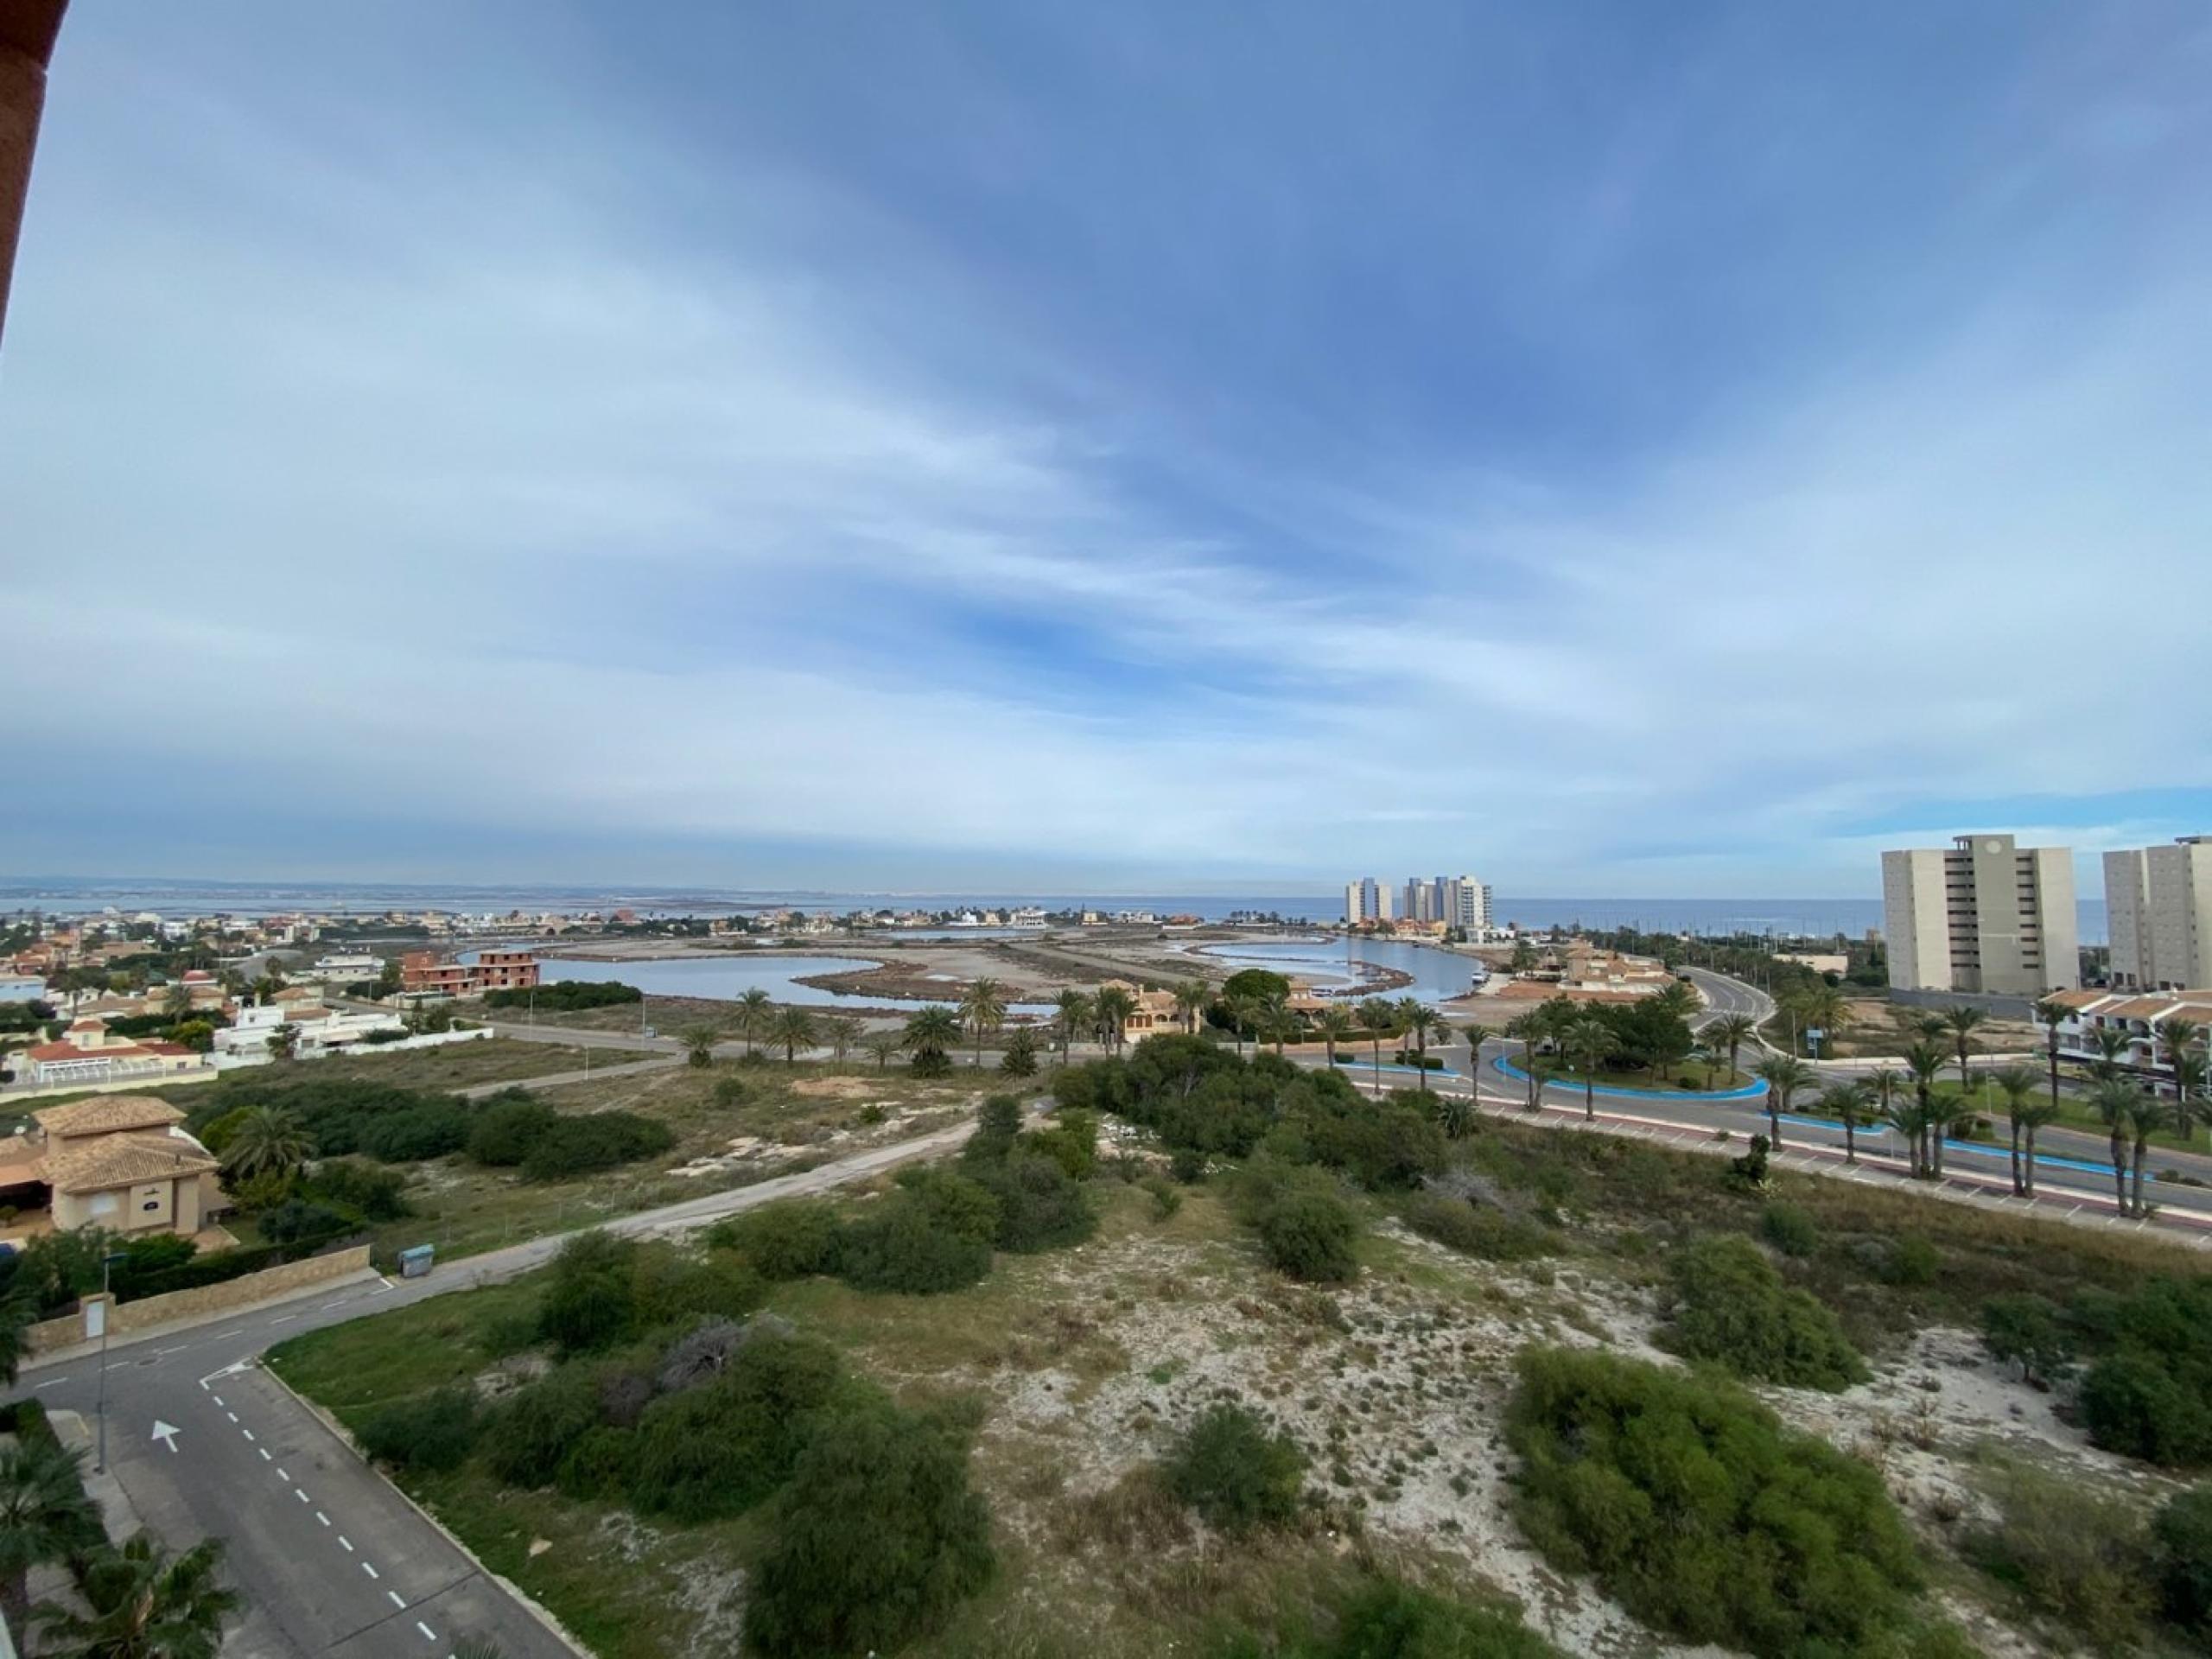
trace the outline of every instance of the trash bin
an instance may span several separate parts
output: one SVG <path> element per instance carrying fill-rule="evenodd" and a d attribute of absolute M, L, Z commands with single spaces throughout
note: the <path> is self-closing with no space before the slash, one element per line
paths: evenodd
<path fill-rule="evenodd" d="M 409 1279 L 428 1275 L 431 1269 L 434 1261 L 435 1247 L 429 1243 L 402 1249 L 397 1257 L 401 1277 Z"/>

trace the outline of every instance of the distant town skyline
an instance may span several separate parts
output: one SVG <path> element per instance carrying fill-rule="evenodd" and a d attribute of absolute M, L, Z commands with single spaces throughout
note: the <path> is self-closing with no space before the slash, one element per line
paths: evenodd
<path fill-rule="evenodd" d="M 1300 0 L 1260 13 L 1159 5 L 830 10 L 463 0 L 435 8 L 207 3 L 75 8 L 55 53 L 0 361 L 0 508 L 17 683 L 32 688 L 0 870 L 1111 892 L 1341 884 L 1343 872 L 1474 868 L 1501 893 L 1872 897 L 1882 851 L 1985 830 L 2077 849 L 2082 892 L 2100 891 L 2101 855 L 2212 826 L 2212 732 L 2187 703 L 2212 634 L 2202 457 L 2212 448 L 2212 107 L 2201 94 L 2212 20 L 2191 0 L 2104 8 L 1535 8 L 1414 0 L 1381 14 Z"/>

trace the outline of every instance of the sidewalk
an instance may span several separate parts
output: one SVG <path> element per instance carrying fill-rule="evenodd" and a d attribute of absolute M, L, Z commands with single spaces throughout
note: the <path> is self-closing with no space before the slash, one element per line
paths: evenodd
<path fill-rule="evenodd" d="M 270 1308 L 319 1295 L 326 1296 L 365 1284 L 391 1282 L 372 1267 L 355 1274 L 309 1283 L 256 1301 L 170 1321 L 125 1333 L 111 1334 L 105 1344 L 110 1354 L 226 1320 L 248 1317 Z M 99 1354 L 103 1345 L 99 1340 L 88 1340 L 37 1354 L 26 1359 L 20 1369 L 23 1374 Z"/>

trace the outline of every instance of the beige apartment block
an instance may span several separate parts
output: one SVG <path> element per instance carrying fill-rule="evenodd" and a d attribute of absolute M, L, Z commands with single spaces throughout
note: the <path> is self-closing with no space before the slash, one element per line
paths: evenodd
<path fill-rule="evenodd" d="M 1950 849 L 1902 849 L 1883 854 L 1885 927 L 1892 988 L 2030 996 L 2079 985 L 2075 897 L 2070 849 L 2019 849 L 2011 834 L 1957 836 Z"/>
<path fill-rule="evenodd" d="M 2114 986 L 2148 989 L 2183 989 L 2212 986 L 2212 836 L 2181 837 L 2175 844 L 2106 853 L 2103 861 L 2111 948 L 2111 979 Z"/>

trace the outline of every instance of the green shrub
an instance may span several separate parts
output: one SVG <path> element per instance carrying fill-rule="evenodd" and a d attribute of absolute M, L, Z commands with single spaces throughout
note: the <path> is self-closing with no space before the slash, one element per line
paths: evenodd
<path fill-rule="evenodd" d="M 1670 1338 L 1675 1348 L 1689 1357 L 1715 1361 L 1744 1376 L 1786 1385 L 1839 1390 L 1865 1379 L 1868 1370 L 1827 1309 L 1806 1293 L 1786 1286 L 1777 1270 L 1751 1241 L 1735 1235 L 1705 1235 L 1677 1251 L 1673 1266 Z"/>
<path fill-rule="evenodd" d="M 911 1164 L 900 1170 L 894 1179 L 902 1193 L 918 1203 L 934 1220 L 962 1236 L 988 1245 L 996 1237 L 1000 1223 L 999 1201 L 990 1189 L 969 1176 L 946 1168 Z"/>
<path fill-rule="evenodd" d="M 1288 1191 L 1271 1199 L 1261 1211 L 1256 1224 L 1263 1251 L 1272 1266 L 1291 1277 L 1308 1283 L 1344 1283 L 1356 1276 L 1357 1267 L 1354 1247 L 1359 1233 L 1358 1221 L 1350 1206 L 1340 1198 L 1319 1191 Z"/>
<path fill-rule="evenodd" d="M 969 1485 L 966 1447 L 940 1426 L 909 1414 L 880 1408 L 836 1414 L 810 1436 L 779 1501 L 767 1547 L 749 1585 L 743 1635 L 747 1649 L 770 1656 L 889 1652 L 942 1624 L 957 1605 L 987 1583 L 995 1567 L 987 1509 Z"/>
<path fill-rule="evenodd" d="M 601 1350 L 632 1334 L 637 1314 L 633 1275 L 639 1248 L 636 1242 L 597 1230 L 579 1235 L 564 1244 L 550 1268 L 550 1281 L 538 1310 L 541 1335 L 567 1354 Z"/>
<path fill-rule="evenodd" d="M 1408 1199 L 1402 1213 L 1407 1224 L 1420 1234 L 1459 1252 L 1487 1261 L 1509 1262 L 1532 1259 L 1554 1253 L 1556 1248 L 1551 1232 L 1534 1223 L 1510 1217 L 1497 1207 L 1434 1193 L 1422 1193 Z"/>
<path fill-rule="evenodd" d="M 604 1007 L 638 1003 L 644 999 L 640 988 L 617 982 L 562 981 L 543 983 L 533 988 L 497 989 L 486 992 L 483 999 L 486 1007 L 493 1009 L 522 1007 L 557 1012 L 578 1012 Z"/>
<path fill-rule="evenodd" d="M 1918 1234 L 1907 1234 L 1898 1238 L 1892 1251 L 1887 1256 L 1881 1275 L 1887 1283 L 1902 1287 L 1914 1287 L 1934 1283 L 1942 1265 L 1941 1253 L 1929 1239 Z"/>
<path fill-rule="evenodd" d="M 2058 1375 L 2071 1362 L 2073 1340 L 2063 1325 L 2060 1309 L 2047 1299 L 2030 1293 L 1992 1297 L 1983 1306 L 1981 1321 L 1984 1346 L 1994 1360 L 2018 1366 L 2023 1380 L 2038 1384 Z"/>
<path fill-rule="evenodd" d="M 582 1501 L 626 1498 L 635 1479 L 639 1440 L 633 1432 L 601 1424 L 587 1429 L 570 1445 L 554 1475 L 554 1483 L 565 1496 Z"/>
<path fill-rule="evenodd" d="M 842 1369 L 836 1352 L 818 1341 L 770 1332 L 744 1343 L 714 1380 L 652 1402 L 638 1423 L 628 1492 L 639 1510 L 690 1523 L 741 1513 L 766 1497 L 790 1476 L 817 1410 L 828 1402 L 841 1381 Z"/>
<path fill-rule="evenodd" d="M 486 1466 L 501 1482 L 521 1489 L 538 1489 L 553 1484 L 568 1454 L 583 1435 L 601 1424 L 598 1381 L 590 1367 L 569 1363 L 523 1387 L 498 1402 L 487 1414 L 480 1440 Z"/>
<path fill-rule="evenodd" d="M 785 1281 L 817 1274 L 834 1274 L 838 1270 L 842 1226 L 834 1205 L 823 1199 L 798 1198 L 779 1201 L 734 1216 L 717 1224 L 709 1236 L 710 1243 L 738 1251 L 767 1281 Z"/>
<path fill-rule="evenodd" d="M 994 1241 L 998 1249 L 1021 1254 L 1058 1248 L 1082 1241 L 1094 1232 L 1097 1219 L 1081 1186 L 1053 1160 L 1018 1151 L 1001 1163 L 976 1169 L 973 1179 L 997 1200 L 997 1224 Z"/>
<path fill-rule="evenodd" d="M 1065 1109 L 1058 1113 L 1050 1128 L 1035 1131 L 1024 1137 L 1024 1144 L 1030 1150 L 1057 1163 L 1073 1181 L 1087 1180 L 1095 1172 L 1097 1161 L 1097 1119 L 1096 1114 L 1078 1109 Z"/>
<path fill-rule="evenodd" d="M 526 1181 L 548 1181 L 563 1179 L 660 1155 L 675 1146 L 675 1132 L 664 1122 L 626 1111 L 609 1110 L 587 1114 L 557 1116 L 537 1137 L 521 1163 L 520 1173 Z"/>
<path fill-rule="evenodd" d="M 1450 1599 L 1388 1579 L 1366 1579 L 1322 1611 L 1319 1630 L 1301 1618 L 1297 1628 L 1260 1635 L 1243 1631 L 1221 1640 L 1211 1651 L 1210 1659 L 1565 1659 L 1559 1650 L 1523 1624 L 1516 1610 L 1509 1605 L 1487 1605 Z"/>
<path fill-rule="evenodd" d="M 1185 1185 L 1198 1185 L 1205 1179 L 1209 1161 L 1207 1154 L 1195 1148 L 1181 1147 L 1172 1153 L 1170 1163 L 1171 1173 L 1174 1179 Z"/>
<path fill-rule="evenodd" d="M 632 1265 L 631 1290 L 633 1326 L 639 1332 L 691 1325 L 703 1319 L 741 1321 L 757 1309 L 766 1295 L 766 1281 L 750 1262 L 730 1255 L 714 1255 L 702 1261 L 671 1247 L 656 1245 L 641 1249 Z"/>
<path fill-rule="evenodd" d="M 1765 1241 L 1786 1255 L 1802 1258 L 1812 1255 L 1819 1244 L 1819 1230 L 1812 1217 L 1800 1206 L 1786 1203 L 1770 1202 L 1760 1217 L 1760 1231 Z"/>
<path fill-rule="evenodd" d="M 2100 1447 L 2164 1465 L 2184 1466 L 2202 1463 L 2212 1454 L 2212 1406 L 2183 1383 L 2160 1356 L 2132 1346 L 2094 1361 L 2082 1379 L 2078 1404 L 2081 1419 L 2093 1442 Z"/>
<path fill-rule="evenodd" d="M 1995 1490 L 1999 1518 L 1994 1526 L 1978 1529 L 1965 1540 L 1964 1553 L 1970 1560 L 2018 1592 L 2031 1606 L 2065 1624 L 2101 1651 L 2119 1651 L 2133 1646 L 2152 1611 L 2158 1594 L 2150 1540 L 2143 1518 L 2133 1504 L 2082 1484 L 2022 1466 L 2006 1470 Z"/>
<path fill-rule="evenodd" d="M 727 1075 L 716 1078 L 711 1090 L 711 1099 L 719 1107 L 732 1108 L 743 1104 L 750 1097 L 751 1090 L 746 1080 L 740 1077 Z"/>
<path fill-rule="evenodd" d="M 1225 1403 L 1211 1407 L 1182 1433 L 1162 1470 L 1169 1490 L 1218 1529 L 1235 1533 L 1289 1522 L 1298 1511 L 1306 1459 L 1296 1444 L 1243 1406 Z"/>
<path fill-rule="evenodd" d="M 989 1271 L 991 1243 L 950 1224 L 923 1198 L 905 1191 L 880 1200 L 848 1227 L 840 1246 L 841 1272 L 846 1281 L 860 1289 L 924 1294 L 956 1291 L 979 1282 Z"/>
<path fill-rule="evenodd" d="M 1593 1573 L 1602 1588 L 1649 1625 L 1686 1639 L 1774 1656 L 1871 1653 L 1915 1622 L 1911 1597 L 1921 1587 L 1913 1541 L 1875 1470 L 1812 1437 L 1789 1431 L 1761 1403 L 1713 1376 L 1692 1375 L 1593 1351 L 1526 1351 L 1508 1418 L 1508 1441 L 1522 1459 L 1515 1513 L 1529 1539 L 1561 1571 Z"/>
<path fill-rule="evenodd" d="M 302 1194 L 377 1223 L 404 1218 L 413 1212 L 404 1197 L 406 1178 L 401 1172 L 353 1158 L 327 1159 L 317 1164 L 302 1187 Z"/>
<path fill-rule="evenodd" d="M 478 1402 L 472 1389 L 464 1382 L 382 1406 L 363 1419 L 356 1436 L 365 1455 L 394 1468 L 439 1471 L 455 1468 L 467 1459 L 475 1444 L 479 1425 Z"/>
<path fill-rule="evenodd" d="M 2212 1485 L 2197 1485 L 2171 1498 L 2156 1513 L 2152 1524 L 2152 1547 L 2162 1611 L 2169 1621 L 2196 1637 L 2199 1648 L 2212 1647 Z"/>
<path fill-rule="evenodd" d="M 550 1128 L 558 1116 L 550 1106 L 520 1089 L 501 1091 L 479 1108 L 465 1147 L 470 1160 L 491 1167 L 513 1167 L 522 1165 L 539 1136 Z"/>
<path fill-rule="evenodd" d="M 256 1217 L 257 1225 L 264 1238 L 272 1243 L 290 1243 L 303 1240 L 332 1238 L 359 1224 L 357 1219 L 328 1205 L 295 1198 L 272 1207 Z"/>
<path fill-rule="evenodd" d="M 1183 1204 L 1182 1195 L 1172 1184 L 1159 1176 L 1147 1176 L 1139 1184 L 1152 1198 L 1154 1219 L 1165 1222 L 1178 1213 Z"/>

